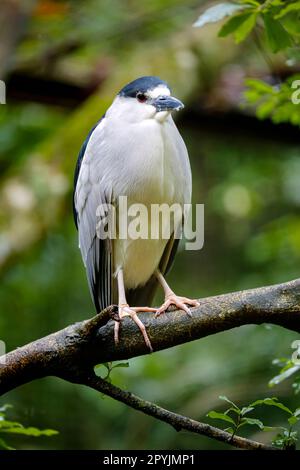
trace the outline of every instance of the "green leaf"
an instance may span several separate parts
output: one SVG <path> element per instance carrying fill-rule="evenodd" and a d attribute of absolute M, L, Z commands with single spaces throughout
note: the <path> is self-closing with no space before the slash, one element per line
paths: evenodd
<path fill-rule="evenodd" d="M 247 414 L 253 410 L 254 410 L 254 407 L 248 406 L 249 407 L 244 407 L 242 408 L 240 413 L 242 417 L 243 416 Z"/>
<path fill-rule="evenodd" d="M 293 366 L 286 369 L 283 369 L 283 372 L 272 378 L 269 382 L 269 386 L 271 387 L 276 385 L 280 383 L 292 375 L 296 372 L 299 371 L 300 367 L 298 366 Z"/>
<path fill-rule="evenodd" d="M 120 362 L 122 363 L 118 363 L 112 367 L 114 368 L 112 369 L 119 368 L 128 368 L 129 366 L 129 362 Z"/>
<path fill-rule="evenodd" d="M 263 103 L 257 106 L 256 113 L 258 119 L 264 119 L 268 117 L 272 112 L 276 106 L 277 104 L 277 99 L 274 97 L 270 97 L 272 98 L 268 99 Z"/>
<path fill-rule="evenodd" d="M 269 432 L 274 430 L 275 428 L 276 430 L 276 427 L 268 426 L 264 426 L 263 432 L 264 431 L 265 432 Z"/>
<path fill-rule="evenodd" d="M 21 423 L 15 422 L 4 420 L 0 420 L 0 433 L 2 429 L 5 428 L 22 427 Z"/>
<path fill-rule="evenodd" d="M 103 369 L 103 367 L 107 367 L 103 364 L 99 364 L 95 366 L 94 367 L 94 372 L 97 377 L 102 377 Z"/>
<path fill-rule="evenodd" d="M 274 398 L 267 398 L 259 400 L 257 400 L 249 405 L 255 407 L 255 406 L 264 404 L 269 406 L 273 406 L 279 408 L 284 411 L 291 415 L 293 415 L 292 411 L 287 407 L 284 404 L 280 403 L 276 397 L 272 397 Z"/>
<path fill-rule="evenodd" d="M 294 417 L 295 416 L 300 418 L 300 408 L 297 408 L 294 413 Z"/>
<path fill-rule="evenodd" d="M 217 22 L 221 20 L 227 16 L 230 16 L 239 11 L 249 7 L 249 5 L 245 4 L 244 5 L 231 3 L 232 2 L 224 2 L 213 6 L 207 9 L 204 13 L 199 16 L 198 20 L 194 23 L 193 27 L 202 27 L 207 24 Z"/>
<path fill-rule="evenodd" d="M 300 419 L 295 416 L 290 416 L 292 417 L 288 418 L 288 421 L 290 425 L 295 425 L 298 421 Z"/>
<path fill-rule="evenodd" d="M 264 425 L 259 419 L 252 418 L 248 418 L 248 417 L 246 418 L 242 418 L 241 423 L 242 424 L 246 424 L 258 426 L 261 430 L 263 430 L 265 426 Z"/>
<path fill-rule="evenodd" d="M 300 10 L 300 1 L 295 2 L 297 3 L 293 3 L 288 5 L 279 12 L 274 18 L 277 19 L 281 18 L 287 14 L 291 12 L 298 11 Z"/>
<path fill-rule="evenodd" d="M 283 357 L 279 358 L 276 358 L 272 360 L 272 364 L 277 365 L 282 367 L 286 365 L 289 362 L 291 362 L 289 358 Z"/>
<path fill-rule="evenodd" d="M 50 437 L 49 436 L 57 435 L 59 431 L 51 430 L 52 429 L 41 430 L 37 428 L 33 427 L 27 427 L 29 428 L 21 427 L 14 427 L 16 428 L 1 429 L 1 433 L 19 434 L 24 435 L 38 437 L 42 435 Z"/>
<path fill-rule="evenodd" d="M 220 397 L 219 395 L 219 399 L 225 401 L 230 404 L 236 409 L 240 411 L 240 409 L 235 403 L 230 400 L 225 396 L 221 395 Z"/>
<path fill-rule="evenodd" d="M 258 1 L 254 0 L 240 0 L 239 3 L 242 4 L 246 4 L 251 5 L 256 7 L 260 7 L 260 3 Z"/>
<path fill-rule="evenodd" d="M 295 394 L 296 394 L 300 393 L 300 376 L 297 376 L 295 380 L 293 384 L 292 383 L 292 387 L 294 390 Z"/>
<path fill-rule="evenodd" d="M 237 414 L 238 415 L 242 414 L 241 413 L 241 410 L 239 408 L 235 407 L 231 407 L 229 408 L 223 413 L 228 414 L 231 412 L 233 412 Z"/>
<path fill-rule="evenodd" d="M 261 93 L 272 93 L 275 91 L 274 90 L 273 86 L 269 84 L 264 81 L 257 79 L 246 79 L 245 81 L 245 85 L 248 87 L 253 89 Z"/>
<path fill-rule="evenodd" d="M 4 440 L 0 438 L 0 449 L 9 450 L 15 450 L 14 448 L 9 446 Z"/>
<path fill-rule="evenodd" d="M 223 413 L 220 413 L 215 411 L 211 411 L 206 415 L 210 418 L 214 419 L 218 419 L 224 421 L 230 422 L 230 423 L 235 425 L 235 423 L 233 419 L 229 416 Z"/>
<path fill-rule="evenodd" d="M 273 19 L 269 13 L 264 13 L 263 17 L 266 30 L 267 38 L 271 50 L 275 53 L 286 48 L 291 46 L 292 42 L 290 36 L 279 21 Z"/>
<path fill-rule="evenodd" d="M 0 412 L 5 412 L 7 409 L 12 408 L 13 408 L 13 406 L 9 404 L 4 404 L 4 405 L 0 407 Z"/>
<path fill-rule="evenodd" d="M 227 427 L 229 428 L 226 428 L 223 430 L 232 434 L 234 433 L 234 429 L 231 427 Z"/>
<path fill-rule="evenodd" d="M 256 23 L 257 13 L 242 13 L 231 18 L 225 23 L 219 32 L 219 37 L 224 37 L 232 33 L 233 33 L 236 44 L 242 42 L 250 33 L 254 27 Z"/>
<path fill-rule="evenodd" d="M 251 89 L 246 89 L 243 94 L 244 97 L 248 104 L 256 104 L 259 99 L 260 101 L 261 96 L 260 93 L 255 90 Z"/>
<path fill-rule="evenodd" d="M 281 22 L 284 27 L 288 33 L 292 35 L 299 36 L 300 34 L 299 21 L 300 11 L 295 11 L 297 12 L 292 12 L 284 16 L 281 20 Z"/>

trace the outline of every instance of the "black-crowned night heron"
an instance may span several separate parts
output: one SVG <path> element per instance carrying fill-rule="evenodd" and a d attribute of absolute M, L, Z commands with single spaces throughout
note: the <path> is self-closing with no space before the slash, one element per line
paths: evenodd
<path fill-rule="evenodd" d="M 107 225 L 107 220 L 99 208 L 111 205 L 117 209 L 121 207 L 120 197 L 126 197 L 127 207 L 138 204 L 150 210 L 151 206 L 165 204 L 169 206 L 189 204 L 191 199 L 191 172 L 186 146 L 173 121 L 171 111 L 183 108 L 183 104 L 177 99 L 172 97 L 167 83 L 156 77 L 140 77 L 125 86 L 117 95 L 107 112 L 92 130 L 83 144 L 78 159 L 75 173 L 74 210 L 75 221 L 79 234 L 79 244 L 86 270 L 89 286 L 97 312 L 114 303 L 119 305 L 119 318 L 130 316 L 140 329 L 150 350 L 152 349 L 147 332 L 137 313 L 141 311 L 155 312 L 159 316 L 172 304 L 190 314 L 188 306 L 198 306 L 197 301 L 175 295 L 164 278 L 172 263 L 177 249 L 179 238 L 174 234 L 180 232 L 183 222 L 183 217 L 173 224 L 172 231 L 167 239 L 159 230 L 159 236 L 151 237 L 149 228 L 146 236 L 134 236 L 120 237 L 120 215 L 116 210 L 116 236 L 99 237 L 99 222 Z M 158 284 L 164 289 L 165 301 L 159 309 L 144 306 L 151 304 Z M 119 340 L 119 322 L 115 322 L 115 342 Z"/>

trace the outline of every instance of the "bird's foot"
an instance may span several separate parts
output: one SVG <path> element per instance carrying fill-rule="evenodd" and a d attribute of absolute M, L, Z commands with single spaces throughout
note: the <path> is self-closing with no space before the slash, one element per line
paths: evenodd
<path fill-rule="evenodd" d="M 141 320 L 138 317 L 137 312 L 156 312 L 158 309 L 147 307 L 131 307 L 127 304 L 119 305 L 119 317 L 120 321 L 115 321 L 114 336 L 115 344 L 119 344 L 119 338 L 120 322 L 123 318 L 127 316 L 131 317 L 136 324 L 140 330 L 144 338 L 145 343 L 151 352 L 153 352 L 153 349 L 145 327 Z"/>
<path fill-rule="evenodd" d="M 159 309 L 157 309 L 155 317 L 156 316 L 157 317 L 166 312 L 168 308 L 172 305 L 174 305 L 179 309 L 184 311 L 190 316 L 192 316 L 191 310 L 186 306 L 188 305 L 192 307 L 197 307 L 201 304 L 196 300 L 193 300 L 186 297 L 178 296 L 176 294 L 172 293 L 172 294 L 167 295 L 164 302 Z"/>

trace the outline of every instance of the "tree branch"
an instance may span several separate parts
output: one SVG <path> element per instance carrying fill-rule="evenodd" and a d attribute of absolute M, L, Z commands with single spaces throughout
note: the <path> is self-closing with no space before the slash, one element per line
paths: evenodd
<path fill-rule="evenodd" d="M 93 368 L 96 364 L 126 359 L 149 353 L 142 336 L 135 323 L 128 319 L 122 320 L 121 339 L 119 345 L 114 344 L 113 323 L 112 319 L 117 319 L 117 306 L 111 306 L 92 318 L 69 326 L 64 329 L 15 350 L 0 358 L 0 395 L 30 381 L 47 376 L 56 376 L 71 382 L 86 385 L 102 392 L 134 408 L 168 423 L 177 428 L 187 429 L 228 443 L 230 438 L 233 445 L 244 448 L 266 448 L 261 444 L 237 437 L 233 439 L 231 435 L 220 430 L 168 411 L 142 399 L 108 384 L 94 375 Z M 144 323 L 155 351 L 161 350 L 246 324 L 272 323 L 300 333 L 300 278 L 286 283 L 222 295 L 199 300 L 200 306 L 194 309 L 192 319 L 180 311 L 171 311 L 156 319 L 153 314 L 144 313 L 139 316 Z"/>
<path fill-rule="evenodd" d="M 187 417 L 167 410 L 153 403 L 143 399 L 134 394 L 123 390 L 94 375 L 82 376 L 77 383 L 88 386 L 134 409 L 142 412 L 172 426 L 177 431 L 185 430 L 194 433 L 199 434 L 242 449 L 253 450 L 276 450 L 275 447 L 263 444 L 259 442 L 233 435 L 205 423 L 202 423 Z"/>
<path fill-rule="evenodd" d="M 90 319 L 69 326 L 64 329 L 12 351 L 0 359 L 0 395 L 32 380 L 51 375 L 63 378 L 74 378 L 79 370 L 86 370 L 100 363 L 127 359 L 149 353 L 139 329 L 129 318 L 122 320 L 120 343 L 115 346 L 113 333 L 114 323 L 110 319 L 116 312 L 116 307 L 109 307 L 100 314 Z M 300 278 L 286 283 L 200 299 L 200 306 L 192 310 L 193 318 L 178 310 L 169 312 L 155 319 L 154 314 L 142 313 L 140 317 L 147 329 L 154 351 L 158 351 L 243 325 L 252 324 L 272 323 L 300 333 Z"/>

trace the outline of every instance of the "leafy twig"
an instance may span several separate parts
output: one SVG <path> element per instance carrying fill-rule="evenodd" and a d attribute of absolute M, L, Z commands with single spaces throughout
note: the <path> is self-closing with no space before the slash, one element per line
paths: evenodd
<path fill-rule="evenodd" d="M 224 431 L 230 432 L 233 440 L 240 428 L 246 425 L 254 425 L 263 431 L 271 431 L 280 428 L 283 432 L 277 435 L 273 442 L 274 446 L 284 449 L 294 448 L 298 438 L 297 432 L 293 430 L 293 426 L 300 420 L 300 408 L 297 408 L 294 412 L 276 398 L 277 397 L 259 399 L 241 408 L 235 403 L 230 400 L 225 396 L 218 397 L 231 405 L 224 413 L 213 411 L 208 412 L 208 417 L 215 419 L 221 420 L 227 423 L 229 422 L 232 425 Z M 289 426 L 288 428 L 280 427 L 275 427 L 265 426 L 263 422 L 260 419 L 249 417 L 248 414 L 255 410 L 260 405 L 272 406 L 280 409 L 288 414 L 288 422 Z"/>
<path fill-rule="evenodd" d="M 233 436 L 229 433 L 204 423 L 199 422 L 187 417 L 165 409 L 153 403 L 143 399 L 132 393 L 125 391 L 106 381 L 98 377 L 93 374 L 88 376 L 84 375 L 78 378 L 77 383 L 90 387 L 118 401 L 123 403 L 132 408 L 166 423 L 174 427 L 176 431 L 184 430 L 212 438 L 221 442 L 229 444 L 238 448 L 252 450 L 275 450 L 275 447 L 263 444 L 259 442 L 252 440 L 236 436 L 232 437 Z"/>

